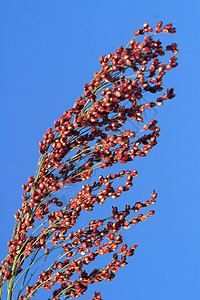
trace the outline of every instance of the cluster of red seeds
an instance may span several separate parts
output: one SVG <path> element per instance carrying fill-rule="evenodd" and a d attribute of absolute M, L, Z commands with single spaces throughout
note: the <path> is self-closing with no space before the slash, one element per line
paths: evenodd
<path fill-rule="evenodd" d="M 89 300 L 103 300 L 101 296 L 100 292 L 95 292 L 95 294 L 92 298 L 92 299 Z"/>
<path fill-rule="evenodd" d="M 138 156 L 143 158 L 157 144 L 160 128 L 156 126 L 157 120 L 151 120 L 149 125 L 144 125 L 141 131 L 151 131 L 135 140 L 137 132 L 132 131 L 124 127 L 128 119 L 138 122 L 143 122 L 143 114 L 146 109 L 162 105 L 165 100 L 174 98 L 174 89 L 170 88 L 154 101 L 144 102 L 144 94 L 148 93 L 153 94 L 162 92 L 163 78 L 166 72 L 177 66 L 175 55 L 179 52 L 175 43 L 163 47 L 161 40 L 154 40 L 154 36 L 160 32 L 167 33 L 176 33 L 171 23 L 164 26 L 161 21 L 156 25 L 155 34 L 149 24 L 145 23 L 142 29 L 135 30 L 135 36 L 126 47 L 120 46 L 115 53 L 99 58 L 101 66 L 100 71 L 95 73 L 90 83 L 84 85 L 84 94 L 78 98 L 72 108 L 64 112 L 60 119 L 54 122 L 54 129 L 48 128 L 39 144 L 39 151 L 41 155 L 36 176 L 29 177 L 27 184 L 22 185 L 24 192 L 22 206 L 15 215 L 16 223 L 11 241 L 8 242 L 9 251 L 0 268 L 0 286 L 8 280 L 12 291 L 13 280 L 22 270 L 22 266 L 26 259 L 34 255 L 40 249 L 44 250 L 43 256 L 47 257 L 51 251 L 60 247 L 64 253 L 64 261 L 55 262 L 45 271 L 38 275 L 38 280 L 31 286 L 26 286 L 26 296 L 19 295 L 19 300 L 26 300 L 33 296 L 40 287 L 49 290 L 56 282 L 62 286 L 53 292 L 51 300 L 57 300 L 64 294 L 66 298 L 80 296 L 86 291 L 88 284 L 114 278 L 114 273 L 122 266 L 127 265 L 126 256 L 132 256 L 137 245 L 130 248 L 124 243 L 119 250 L 118 255 L 114 253 L 111 263 L 100 271 L 96 269 L 90 274 L 81 268 L 95 260 L 96 256 L 101 255 L 115 251 L 123 241 L 121 234 L 116 235 L 121 228 L 127 229 L 132 225 L 145 220 L 155 213 L 152 209 L 147 215 L 140 214 L 128 220 L 126 218 L 132 211 L 137 212 L 142 208 L 155 203 L 156 193 L 152 193 L 150 201 L 138 202 L 131 207 L 127 204 L 124 211 L 119 212 L 117 207 L 113 207 L 111 220 L 104 219 L 96 221 L 91 221 L 85 230 L 80 229 L 75 233 L 65 234 L 74 226 L 82 210 L 92 211 L 96 203 L 103 204 L 106 199 L 110 197 L 114 199 L 119 197 L 121 193 L 130 189 L 133 179 L 137 174 L 136 170 L 129 171 L 123 170 L 116 174 L 100 175 L 98 181 L 84 185 L 75 198 L 70 199 L 70 203 L 65 208 L 59 198 L 51 197 L 53 193 L 70 184 L 84 181 L 91 178 L 94 169 L 104 169 L 118 163 L 126 164 Z M 164 63 L 159 60 L 170 50 L 174 55 L 170 57 L 168 63 Z M 126 176 L 125 185 L 114 186 L 115 180 Z M 78 280 L 70 281 L 71 276 L 75 273 L 81 274 Z M 136 42 L 135 37 L 145 35 L 143 42 Z M 134 71 L 134 76 L 124 76 L 128 69 Z M 36 220 L 44 222 L 35 230 Z M 51 204 L 56 204 L 60 210 L 51 209 Z M 101 299 L 100 294 L 96 293 L 92 299 Z M 73 258 L 77 253 L 85 256 L 80 258 Z M 105 238 L 109 239 L 109 243 L 103 243 Z M 46 246 L 50 241 L 52 248 Z M 117 257 L 122 254 L 121 260 Z"/>
<path fill-rule="evenodd" d="M 53 292 L 53 300 L 59 299 L 55 297 L 62 296 L 64 292 L 67 297 L 77 297 L 83 294 L 86 290 L 88 284 L 97 283 L 103 280 L 109 281 L 114 278 L 114 274 L 118 269 L 127 264 L 126 260 L 126 256 L 132 256 L 137 246 L 137 243 L 128 249 L 127 243 L 122 245 L 119 250 L 119 254 L 123 255 L 121 261 L 115 258 L 119 257 L 115 253 L 114 255 L 111 264 L 99 271 L 95 269 L 91 274 L 87 274 L 83 267 L 94 261 L 97 256 L 112 252 L 118 249 L 119 245 L 124 241 L 121 234 L 116 235 L 121 227 L 128 229 L 130 225 L 134 225 L 141 221 L 144 221 L 155 212 L 151 210 L 147 215 L 139 214 L 137 217 L 126 220 L 131 211 L 137 212 L 142 208 L 155 203 L 156 194 L 154 191 L 151 196 L 151 201 L 138 202 L 132 207 L 126 205 L 125 211 L 118 212 L 117 207 L 113 207 L 113 217 L 108 219 L 113 219 L 115 222 L 108 221 L 107 219 L 95 221 L 91 221 L 85 230 L 79 229 L 77 232 L 69 234 L 68 238 L 65 237 L 64 240 L 71 240 L 67 243 L 61 244 L 65 254 L 65 260 L 62 262 L 55 263 L 47 270 L 38 275 L 38 281 L 33 284 L 32 287 L 27 287 L 26 292 L 26 296 L 20 296 L 19 300 L 24 300 L 35 295 L 34 294 L 40 286 L 47 290 L 48 290 L 57 283 L 61 283 L 61 287 Z M 78 281 L 68 281 L 75 273 L 82 273 Z M 70 260 L 77 252 L 85 257 Z M 101 245 L 100 244 L 106 237 L 110 241 Z M 56 227 L 51 227 L 50 230 L 52 230 Z M 93 250 L 95 246 L 97 249 Z"/>

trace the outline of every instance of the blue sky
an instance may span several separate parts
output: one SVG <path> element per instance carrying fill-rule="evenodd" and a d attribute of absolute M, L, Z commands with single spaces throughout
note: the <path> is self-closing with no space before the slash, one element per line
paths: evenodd
<path fill-rule="evenodd" d="M 53 121 L 58 119 L 64 110 L 71 108 L 76 100 L 82 93 L 84 84 L 90 80 L 93 74 L 99 67 L 98 59 L 100 55 L 114 52 L 117 47 L 128 42 L 134 36 L 134 31 L 146 22 L 153 26 L 161 20 L 165 23 L 172 22 L 177 29 L 177 34 L 170 36 L 170 41 L 174 40 L 177 44 L 180 52 L 178 56 L 179 66 L 170 72 L 165 81 L 166 87 L 175 87 L 176 96 L 173 100 L 158 108 L 156 117 L 161 128 L 161 133 L 158 144 L 146 158 L 137 159 L 134 164 L 139 173 L 134 187 L 127 196 L 129 201 L 147 200 L 154 187 L 158 193 L 158 200 L 155 206 L 156 214 L 146 222 L 140 224 L 127 234 L 127 241 L 140 244 L 134 256 L 127 267 L 119 271 L 116 277 L 111 283 L 107 282 L 92 286 L 81 299 L 91 299 L 94 290 L 101 291 L 104 300 L 122 299 L 185 300 L 200 298 L 200 264 L 199 253 L 200 249 L 199 230 L 199 165 L 200 132 L 199 111 L 200 107 L 199 86 L 199 66 L 200 6 L 198 1 L 150 1 L 144 0 L 140 3 L 134 0 L 70 1 L 35 0 L 17 1 L 1 0 L 0 7 L 1 72 L 0 76 L 1 86 L 0 92 L 1 104 L 1 181 L 0 223 L 1 233 L 0 256 L 2 260 L 7 252 L 6 242 L 10 239 L 14 220 L 13 215 L 21 205 L 21 184 L 26 183 L 28 176 L 34 174 L 38 158 L 38 143 L 46 129 L 53 125 Z"/>

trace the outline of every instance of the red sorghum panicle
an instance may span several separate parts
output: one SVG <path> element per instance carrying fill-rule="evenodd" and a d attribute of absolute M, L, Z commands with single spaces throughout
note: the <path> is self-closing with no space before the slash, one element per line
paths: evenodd
<path fill-rule="evenodd" d="M 155 33 L 148 23 L 144 24 L 142 29 L 137 29 L 134 36 L 126 47 L 121 46 L 117 48 L 115 53 L 99 57 L 100 70 L 94 73 L 92 80 L 84 85 L 84 92 L 75 102 L 74 106 L 70 109 L 65 111 L 59 119 L 55 121 L 53 128 L 48 128 L 39 144 L 40 157 L 35 177 L 30 175 L 26 184 L 22 184 L 23 193 L 22 197 L 23 203 L 15 214 L 15 224 L 12 237 L 8 244 L 8 254 L 1 264 L 0 269 L 0 287 L 2 292 L 4 285 L 8 285 L 8 299 L 11 300 L 13 292 L 17 290 L 19 300 L 26 300 L 36 295 L 37 291 L 41 288 L 48 291 L 52 289 L 51 300 L 74 298 L 81 296 L 87 289 L 89 284 L 98 283 L 104 280 L 111 281 L 115 276 L 116 271 L 127 264 L 127 257 L 134 255 L 137 243 L 130 247 L 123 241 L 122 229 L 128 229 L 154 215 L 155 211 L 151 210 L 143 214 L 139 212 L 143 208 L 156 203 L 157 192 L 153 191 L 149 200 L 124 205 L 124 209 L 119 209 L 114 202 L 134 185 L 135 178 L 138 174 L 137 170 L 125 168 L 125 164 L 130 164 L 135 157 L 145 157 L 157 143 L 160 129 L 157 125 L 157 120 L 152 120 L 144 124 L 144 113 L 150 109 L 164 104 L 166 100 L 172 100 L 175 96 L 173 87 L 163 91 L 163 79 L 166 73 L 178 65 L 176 55 L 178 51 L 176 42 L 165 46 L 156 35 L 160 33 L 176 33 L 175 29 L 171 23 L 164 25 L 161 21 L 156 25 Z M 111 216 L 105 216 L 98 220 L 92 220 L 83 228 L 71 231 L 83 211 L 91 212 L 99 205 L 103 204 L 108 198 L 113 202 Z M 54 194 L 70 184 L 76 184 L 84 182 L 82 187 L 66 206 Z M 113 253 L 110 263 L 101 269 L 94 268 L 89 274 L 86 267 L 101 255 Z M 140 130 L 133 130 L 131 123 L 143 123 Z M 92 181 L 94 170 L 103 170 L 97 179 Z M 92 299 L 102 300 L 100 293 L 96 292 Z M 46 270 L 40 268 L 46 260 L 49 264 Z M 116 171 L 115 164 L 122 165 L 121 171 Z M 39 271 L 36 276 L 29 270 L 33 268 Z M 143 35 L 143 42 L 136 39 Z M 132 75 L 127 76 L 127 70 L 131 71 Z M 110 172 L 105 174 L 108 167 Z M 126 127 L 129 120 L 129 129 Z"/>

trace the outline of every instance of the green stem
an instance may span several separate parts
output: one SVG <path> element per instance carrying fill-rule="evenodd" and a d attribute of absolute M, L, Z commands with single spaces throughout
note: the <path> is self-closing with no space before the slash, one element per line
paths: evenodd
<path fill-rule="evenodd" d="M 24 284 L 29 271 L 29 269 L 26 269 L 26 273 L 24 277 L 20 290 L 18 294 L 17 300 L 19 298 L 20 294 L 23 289 Z M 37 250 L 34 254 L 31 260 L 31 264 L 32 263 L 37 255 L 37 253 L 38 253 L 40 249 L 37 249 Z M 18 279 L 13 288 L 13 290 L 14 290 L 17 283 L 22 275 L 18 278 Z M 23 273 L 21 274 L 24 274 L 25 272 Z M 28 284 L 27 282 L 26 286 Z"/>
<path fill-rule="evenodd" d="M 13 289 L 13 283 L 16 276 L 15 272 L 16 270 L 16 265 L 18 260 L 18 256 L 20 255 L 17 255 L 14 260 L 12 270 L 12 274 L 13 274 L 11 278 L 8 283 L 7 288 L 8 292 L 7 296 L 7 300 L 11 300 Z"/>

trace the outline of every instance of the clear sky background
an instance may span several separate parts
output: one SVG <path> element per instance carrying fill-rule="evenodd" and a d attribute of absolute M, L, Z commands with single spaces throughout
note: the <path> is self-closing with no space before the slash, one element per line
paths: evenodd
<path fill-rule="evenodd" d="M 0 0 L 0 38 L 1 48 L 0 53 L 1 61 L 0 88 L 1 110 L 1 146 L 0 150 L 1 164 L 0 185 L 1 189 L 0 216 L 1 239 L 0 246 L 0 259 L 3 259 L 7 251 L 7 242 L 11 236 L 14 219 L 13 215 L 21 205 L 21 184 L 26 183 L 29 176 L 34 174 L 38 158 L 38 143 L 46 129 L 53 125 L 53 121 L 58 119 L 63 111 L 72 107 L 76 98 L 82 94 L 84 84 L 92 78 L 93 73 L 99 69 L 98 56 L 114 52 L 117 47 L 128 42 L 134 34 L 135 29 L 139 28 L 146 22 L 153 26 L 162 19 L 164 23 L 172 22 L 177 29 L 177 35 L 170 35 L 170 40 L 178 43 L 180 52 L 178 56 L 179 66 L 167 74 L 165 81 L 166 87 L 175 87 L 176 97 L 157 109 L 161 133 L 158 144 L 146 158 L 136 159 L 133 165 L 139 172 L 134 188 L 125 197 L 129 201 L 147 200 L 154 187 L 158 193 L 158 200 L 154 208 L 157 212 L 153 217 L 131 229 L 127 233 L 127 242 L 139 244 L 135 256 L 129 259 L 129 265 L 119 271 L 113 281 L 94 285 L 80 298 L 84 300 L 92 298 L 94 290 L 101 291 L 104 300 L 136 299 L 167 300 L 193 300 L 200 299 L 200 263 L 199 216 L 200 212 L 199 185 L 199 174 L 200 124 L 199 119 L 200 99 L 199 92 L 200 6 L 198 1 L 160 1 L 110 0 L 94 1 L 42 0 L 10 1 Z"/>

